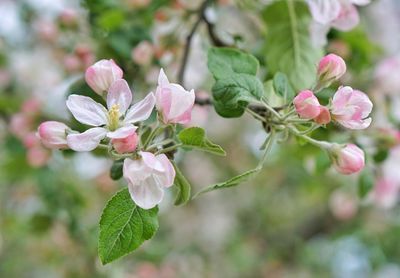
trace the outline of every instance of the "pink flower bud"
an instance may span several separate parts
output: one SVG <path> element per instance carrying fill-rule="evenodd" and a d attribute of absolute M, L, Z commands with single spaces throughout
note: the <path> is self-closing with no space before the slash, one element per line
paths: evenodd
<path fill-rule="evenodd" d="M 347 128 L 354 129 L 363 129 L 367 128 L 370 124 L 372 120 L 370 117 L 368 117 L 372 110 L 373 105 L 372 103 L 366 94 L 358 90 L 354 90 L 350 87 L 346 86 L 347 87 L 340 87 L 338 91 L 335 94 L 332 101 L 332 107 L 331 112 L 334 119 L 342 125 Z"/>
<path fill-rule="evenodd" d="M 318 75 L 319 83 L 324 86 L 329 86 L 333 81 L 337 80 L 342 76 L 343 76 L 346 71 L 346 66 L 345 62 L 341 57 L 334 54 L 328 54 L 320 60 L 317 73 Z"/>
<path fill-rule="evenodd" d="M 101 94 L 104 92 L 107 92 L 113 82 L 118 79 L 121 79 L 123 75 L 123 71 L 112 59 L 108 60 L 103 59 L 97 62 L 91 66 L 87 69 L 85 75 L 85 79 L 87 83 L 96 93 Z"/>
<path fill-rule="evenodd" d="M 60 13 L 59 18 L 62 24 L 63 24 L 66 26 L 74 26 L 77 24 L 78 20 L 78 14 L 76 10 L 70 8 L 66 8 Z"/>
<path fill-rule="evenodd" d="M 123 153 L 127 153 L 132 152 L 136 149 L 139 139 L 137 134 L 135 133 L 132 134 L 124 138 L 118 139 L 112 139 L 112 143 L 116 151 L 121 154 Z"/>
<path fill-rule="evenodd" d="M 324 106 L 320 106 L 320 111 L 319 115 L 315 118 L 314 117 L 314 121 L 320 125 L 324 125 L 328 124 L 331 120 L 331 116 L 328 108 Z"/>
<path fill-rule="evenodd" d="M 304 90 L 306 91 L 302 91 L 294 98 L 293 102 L 295 106 L 296 110 L 300 117 L 306 119 L 313 119 L 319 115 L 320 113 L 320 106 L 319 102 L 317 98 L 313 93 L 313 92 L 309 90 Z"/>
<path fill-rule="evenodd" d="M 161 119 L 165 124 L 171 123 L 175 123 L 186 124 L 190 122 L 191 118 L 191 113 L 194 103 L 195 99 L 195 95 L 194 90 L 187 91 L 180 85 L 169 82 L 167 77 L 162 69 L 161 69 L 158 80 L 158 86 L 156 92 L 156 105 L 157 109 L 160 113 Z"/>
<path fill-rule="evenodd" d="M 146 41 L 141 41 L 132 51 L 132 58 L 134 62 L 140 65 L 149 65 L 154 55 L 154 50 L 153 46 L 150 42 Z"/>
<path fill-rule="evenodd" d="M 70 128 L 64 124 L 60 122 L 54 121 L 46 121 L 41 124 L 38 128 L 38 135 L 41 140 L 42 143 L 47 147 L 53 149 L 64 149 L 68 147 L 66 137 L 67 139 L 67 130 Z"/>
<path fill-rule="evenodd" d="M 332 161 L 335 168 L 339 173 L 347 175 L 351 174 L 356 173 L 363 169 L 365 162 L 364 152 L 360 148 L 353 144 L 348 144 L 344 147 L 340 146 L 334 143 L 329 150 Z"/>

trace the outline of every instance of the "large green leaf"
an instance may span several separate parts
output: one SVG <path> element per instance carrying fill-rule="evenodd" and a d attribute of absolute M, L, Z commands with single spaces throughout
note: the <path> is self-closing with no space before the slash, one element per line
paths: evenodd
<path fill-rule="evenodd" d="M 158 221 L 157 217 L 158 207 L 149 210 L 145 210 L 135 205 L 130 196 L 128 189 L 125 188 L 112 197 L 104 209 L 100 221 L 100 230 L 98 250 L 100 258 L 103 264 L 106 264 L 129 253 L 137 248 L 146 240 L 150 239 L 155 233 L 158 228 Z"/>
<path fill-rule="evenodd" d="M 310 14 L 305 3 L 299 1 L 287 0 L 285 1 L 278 1 L 271 5 L 267 6 L 263 13 L 263 18 L 267 26 L 267 30 L 265 50 L 266 60 L 267 65 L 272 74 L 279 71 L 285 73 L 288 77 L 293 87 L 297 90 L 307 89 L 311 87 L 316 78 L 316 65 L 322 54 L 322 49 L 314 47 L 311 42 L 309 31 Z"/>
<path fill-rule="evenodd" d="M 256 75 L 259 65 L 258 60 L 253 56 L 244 52 L 231 48 L 219 48 L 213 47 L 208 52 L 208 67 L 210 71 L 213 75 L 216 80 L 228 77 L 233 73 L 244 73 L 252 75 Z"/>
<path fill-rule="evenodd" d="M 252 75 L 241 73 L 242 74 L 231 73 L 230 76 L 217 80 L 212 89 L 213 96 L 217 113 L 224 117 L 238 117 L 243 114 L 249 102 L 260 99 L 263 94 L 263 86 L 259 79 Z"/>
<path fill-rule="evenodd" d="M 213 143 L 206 137 L 204 129 L 197 127 L 191 127 L 182 130 L 178 135 L 178 137 L 182 144 L 184 148 L 192 148 L 197 149 L 219 155 L 225 155 L 225 152 L 220 146 Z"/>

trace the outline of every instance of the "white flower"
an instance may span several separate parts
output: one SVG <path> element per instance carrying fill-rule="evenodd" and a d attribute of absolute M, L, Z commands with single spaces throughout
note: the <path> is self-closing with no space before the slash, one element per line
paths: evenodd
<path fill-rule="evenodd" d="M 88 97 L 79 95 L 69 95 L 66 105 L 76 119 L 81 123 L 89 125 L 93 127 L 80 134 L 71 134 L 67 136 L 68 147 L 76 151 L 90 151 L 96 148 L 102 139 L 106 137 L 113 139 L 117 139 L 124 138 L 132 134 L 136 131 L 137 127 L 132 124 L 145 120 L 150 116 L 155 104 L 155 97 L 153 93 L 148 94 L 143 100 L 130 107 L 132 100 L 132 94 L 126 81 L 122 79 L 120 79 L 113 82 L 107 94 L 107 108 Z"/>

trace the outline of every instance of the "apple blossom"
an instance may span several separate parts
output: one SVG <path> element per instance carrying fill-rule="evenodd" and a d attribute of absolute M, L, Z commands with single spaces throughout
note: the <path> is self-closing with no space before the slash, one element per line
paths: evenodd
<path fill-rule="evenodd" d="M 344 87 L 340 87 L 333 97 L 332 103 L 332 107 L 331 112 L 335 120 L 345 127 L 352 129 L 363 129 L 367 128 L 370 124 L 372 120 L 370 117 L 368 117 L 372 110 L 373 105 L 372 103 L 366 94 L 357 90 L 353 90 L 351 87 L 348 86 Z"/>
<path fill-rule="evenodd" d="M 345 62 L 340 56 L 333 54 L 328 54 L 321 59 L 319 63 L 317 72 L 318 76 L 319 83 L 324 85 L 325 86 L 329 86 L 333 81 L 337 80 L 346 73 L 346 66 Z"/>
<path fill-rule="evenodd" d="M 339 173 L 347 175 L 359 172 L 361 170 L 362 170 L 365 164 L 365 159 L 364 152 L 360 148 L 353 144 L 348 144 L 344 147 L 337 144 L 333 144 L 328 150 L 334 167 Z"/>
<path fill-rule="evenodd" d="M 132 100 L 132 94 L 126 80 L 120 79 L 112 83 L 108 92 L 107 99 L 107 108 L 88 97 L 79 95 L 69 95 L 67 102 L 67 106 L 75 118 L 81 123 L 89 125 L 94 127 L 79 134 L 69 134 L 67 137 L 68 146 L 75 151 L 90 151 L 96 148 L 102 139 L 106 137 L 113 139 L 121 139 L 133 134 L 138 128 L 132 124 L 148 119 L 154 107 L 155 102 L 155 98 L 153 93 L 148 94 L 143 100 L 130 107 Z"/>
<path fill-rule="evenodd" d="M 69 127 L 63 123 L 55 121 L 47 121 L 40 124 L 38 128 L 38 136 L 43 144 L 45 146 L 52 149 L 64 149 L 68 147 L 67 142 L 67 132 L 69 129 Z"/>
<path fill-rule="evenodd" d="M 130 194 L 133 201 L 140 207 L 144 209 L 149 209 L 154 207 L 162 201 L 164 193 L 164 188 L 167 188 L 173 185 L 175 174 L 175 170 L 171 162 L 170 162 L 165 154 L 155 155 L 148 152 L 140 152 L 141 158 L 135 160 L 127 158 L 125 159 L 123 167 L 123 175 L 127 182 Z"/>
<path fill-rule="evenodd" d="M 108 60 L 103 59 L 97 62 L 88 68 L 85 73 L 85 79 L 87 83 L 97 94 L 101 94 L 104 92 L 108 91 L 112 83 L 117 80 L 122 78 L 123 74 L 122 70 L 112 59 Z"/>
<path fill-rule="evenodd" d="M 142 41 L 133 49 L 131 55 L 134 62 L 140 65 L 149 65 L 154 55 L 154 48 L 152 44 L 150 42 L 146 41 Z"/>
<path fill-rule="evenodd" d="M 329 123 L 331 120 L 331 116 L 328 108 L 324 106 L 320 106 L 320 111 L 319 115 L 315 118 L 314 119 L 315 122 L 321 125 L 325 125 Z"/>
<path fill-rule="evenodd" d="M 120 154 L 125 153 L 133 152 L 136 148 L 139 141 L 139 138 L 136 132 L 124 138 L 114 139 L 111 141 L 115 150 Z"/>
<path fill-rule="evenodd" d="M 191 113 L 194 103 L 195 99 L 195 95 L 194 90 L 186 91 L 183 87 L 179 85 L 174 83 L 170 83 L 162 68 L 159 73 L 158 82 L 158 86 L 156 92 L 156 105 L 157 109 L 160 113 L 161 119 L 165 124 L 171 123 L 175 123 L 186 124 L 191 121 Z"/>
<path fill-rule="evenodd" d="M 319 102 L 317 98 L 312 91 L 308 90 L 304 90 L 306 91 L 302 91 L 294 98 L 293 102 L 295 106 L 296 110 L 300 117 L 306 119 L 312 119 L 316 117 L 320 114 L 320 106 Z"/>

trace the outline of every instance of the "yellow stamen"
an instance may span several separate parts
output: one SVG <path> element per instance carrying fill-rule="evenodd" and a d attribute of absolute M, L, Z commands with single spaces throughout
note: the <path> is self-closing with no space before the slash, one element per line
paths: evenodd
<path fill-rule="evenodd" d="M 119 119 L 120 117 L 119 106 L 118 104 L 114 104 L 111 108 L 108 113 L 109 123 L 108 128 L 112 131 L 116 130 L 119 126 Z"/>

